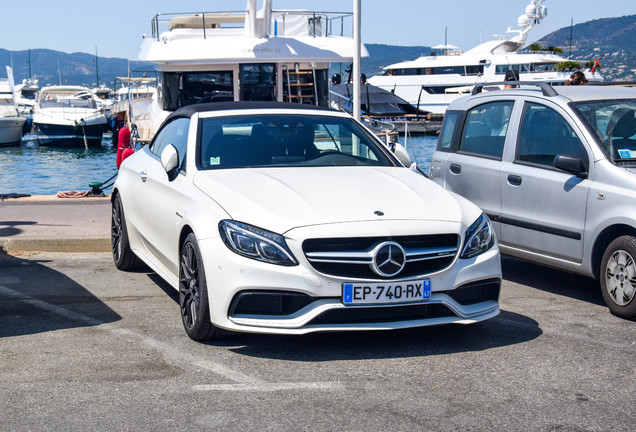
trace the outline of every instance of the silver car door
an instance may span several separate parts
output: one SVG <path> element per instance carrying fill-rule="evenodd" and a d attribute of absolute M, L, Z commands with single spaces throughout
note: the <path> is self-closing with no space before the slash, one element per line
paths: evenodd
<path fill-rule="evenodd" d="M 514 106 L 514 100 L 480 103 L 468 110 L 461 128 L 456 150 L 449 155 L 444 168 L 445 187 L 450 190 L 470 200 L 481 208 L 494 222 L 495 231 L 499 234 L 499 228 L 497 220 L 501 210 L 501 173 L 504 150 L 508 129 Z"/>
<path fill-rule="evenodd" d="M 524 253 L 545 255 L 575 262 L 582 261 L 583 238 L 590 181 L 554 167 L 555 156 L 560 154 L 580 158 L 589 171 L 590 162 L 588 152 L 580 139 L 581 134 L 568 119 L 564 111 L 555 105 L 551 107 L 544 103 L 526 102 L 523 108 L 514 161 L 504 165 L 502 186 L 501 233 L 499 240 L 503 250 L 511 248 Z"/>

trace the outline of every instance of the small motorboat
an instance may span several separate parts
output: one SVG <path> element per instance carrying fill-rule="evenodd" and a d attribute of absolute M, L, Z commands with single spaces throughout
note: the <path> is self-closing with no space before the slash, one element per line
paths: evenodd
<path fill-rule="evenodd" d="M 62 147 L 95 147 L 101 145 L 102 137 L 108 126 L 107 118 L 98 106 L 89 89 L 81 86 L 46 86 L 40 92 L 37 103 L 34 108 L 33 121 L 37 141 L 39 145 Z"/>

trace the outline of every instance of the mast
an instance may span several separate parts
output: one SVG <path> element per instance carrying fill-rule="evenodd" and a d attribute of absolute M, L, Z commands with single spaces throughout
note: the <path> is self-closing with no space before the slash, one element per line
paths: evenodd
<path fill-rule="evenodd" d="M 96 87 L 99 87 L 99 80 L 98 63 L 97 46 L 95 48 L 95 56 L 96 74 Z"/>
<path fill-rule="evenodd" d="M 354 42 L 353 75 L 353 100 L 354 118 L 359 121 L 361 117 L 360 97 L 361 83 L 361 75 L 360 71 L 361 63 L 361 19 L 360 15 L 361 9 L 361 0 L 354 0 L 354 22 L 353 24 L 354 28 L 353 32 Z"/>
<path fill-rule="evenodd" d="M 30 47 L 28 50 L 28 57 L 29 75 L 29 79 L 33 78 L 32 77 L 31 62 Z"/>

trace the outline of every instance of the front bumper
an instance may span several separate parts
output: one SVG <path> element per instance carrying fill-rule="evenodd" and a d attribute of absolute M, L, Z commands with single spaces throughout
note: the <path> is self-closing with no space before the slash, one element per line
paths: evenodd
<path fill-rule="evenodd" d="M 301 263 L 297 266 L 287 267 L 273 265 L 246 258 L 230 252 L 218 237 L 201 241 L 200 246 L 205 268 L 210 302 L 210 316 L 214 326 L 233 331 L 278 334 L 303 334 L 322 331 L 339 331 L 395 329 L 454 323 L 469 324 L 492 318 L 500 313 L 498 300 L 501 277 L 500 255 L 496 245 L 484 253 L 471 259 L 456 259 L 448 269 L 422 277 L 431 280 L 432 294 L 430 300 L 416 303 L 364 306 L 345 305 L 341 300 L 343 283 L 352 281 L 344 278 L 323 275 L 314 270 L 298 250 L 292 250 Z M 280 308 L 275 307 L 277 302 L 281 304 Z M 248 299 L 247 303 L 240 299 Z"/>

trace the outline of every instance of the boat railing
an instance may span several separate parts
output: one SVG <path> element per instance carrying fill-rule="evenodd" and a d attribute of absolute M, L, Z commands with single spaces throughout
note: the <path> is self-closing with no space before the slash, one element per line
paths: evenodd
<path fill-rule="evenodd" d="M 353 110 L 352 98 L 338 93 L 332 90 L 329 90 L 329 104 L 331 108 L 346 112 L 350 114 Z"/>
<path fill-rule="evenodd" d="M 368 128 L 387 145 L 397 140 L 397 133 L 398 133 L 396 125 L 392 122 L 385 121 L 363 115 L 360 120 Z M 350 114 L 352 113 L 353 103 L 352 98 L 338 93 L 330 89 L 330 107 Z"/>
<path fill-rule="evenodd" d="M 154 16 L 151 21 L 152 37 L 159 42 L 161 33 L 167 29 L 171 30 L 177 28 L 203 29 L 203 39 L 207 38 L 207 31 L 219 29 L 239 29 L 245 27 L 245 17 L 250 11 L 240 11 L 204 12 L 161 13 Z M 300 20 L 306 19 L 308 36 L 323 37 L 338 35 L 345 36 L 345 21 L 351 19 L 351 27 L 353 22 L 353 13 L 347 12 L 307 11 L 301 10 L 271 10 L 271 25 L 270 36 L 284 36 L 293 31 L 292 27 Z"/>
<path fill-rule="evenodd" d="M 345 32 L 345 20 L 351 19 L 353 24 L 353 13 L 347 12 L 306 11 L 300 10 L 272 10 L 272 18 L 278 23 L 278 19 L 282 19 L 283 35 L 285 30 L 286 18 L 294 16 L 301 17 L 306 17 L 309 25 L 310 35 L 315 36 L 331 36 L 335 35 L 344 36 Z M 334 33 L 334 23 L 336 28 Z M 324 32 L 323 29 L 323 22 L 324 24 Z"/>

